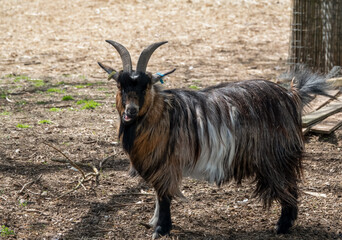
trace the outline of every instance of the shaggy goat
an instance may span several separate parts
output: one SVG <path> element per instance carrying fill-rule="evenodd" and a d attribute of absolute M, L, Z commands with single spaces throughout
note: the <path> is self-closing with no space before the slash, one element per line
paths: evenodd
<path fill-rule="evenodd" d="M 169 233 L 172 228 L 170 206 L 172 198 L 182 196 L 179 188 L 183 177 L 188 176 L 207 180 L 221 186 L 233 179 L 239 184 L 244 178 L 252 178 L 256 183 L 255 195 L 263 201 L 264 207 L 269 208 L 274 200 L 278 201 L 282 207 L 280 219 L 277 224 L 277 233 L 286 233 L 293 224 L 298 212 L 298 183 L 302 170 L 301 160 L 304 147 L 301 118 L 303 106 L 311 100 L 310 94 L 326 95 L 325 90 L 327 86 L 324 78 L 304 72 L 296 75 L 289 90 L 269 81 L 253 80 L 230 83 L 224 83 L 197 91 L 191 91 L 182 89 L 162 90 L 155 84 L 161 79 L 161 75 L 154 75 L 146 71 L 148 61 L 153 52 L 165 42 L 152 44 L 141 53 L 136 70 L 133 72 L 130 55 L 126 48 L 116 42 L 107 40 L 120 54 L 123 64 L 123 70 L 119 72 L 100 63 L 99 64 L 117 83 L 116 106 L 121 119 L 119 130 L 119 136 L 124 149 L 128 153 L 132 167 L 145 181 L 153 186 L 157 196 L 155 212 L 150 224 L 154 229 L 153 238 Z"/>

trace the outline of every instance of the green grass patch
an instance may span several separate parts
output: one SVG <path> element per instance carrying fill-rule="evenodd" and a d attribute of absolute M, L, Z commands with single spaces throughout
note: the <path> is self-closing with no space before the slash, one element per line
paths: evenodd
<path fill-rule="evenodd" d="M 85 104 L 82 107 L 82 109 L 95 109 L 97 106 L 101 106 L 101 104 L 96 102 L 97 101 L 89 100 L 81 100 L 77 101 L 77 103 L 78 105 L 83 104 Z"/>
<path fill-rule="evenodd" d="M 15 83 L 17 83 L 21 81 L 28 81 L 32 82 L 35 87 L 41 87 L 45 85 L 44 80 L 38 79 L 31 79 L 29 76 L 23 75 L 7 74 L 9 75 L 5 75 L 5 78 L 12 78 Z"/>
<path fill-rule="evenodd" d="M 38 124 L 49 124 L 53 123 L 49 120 L 42 120 L 38 121 Z"/>
<path fill-rule="evenodd" d="M 14 231 L 5 226 L 6 225 L 1 225 L 0 228 L 0 237 L 4 237 L 4 238 L 15 235 Z"/>
<path fill-rule="evenodd" d="M 57 112 L 62 111 L 62 109 L 53 107 L 54 108 L 50 108 L 49 111 L 53 112 Z"/>
<path fill-rule="evenodd" d="M 2 99 L 6 99 L 7 94 L 5 93 L 7 92 L 1 92 L 0 95 L 1 100 Z"/>
<path fill-rule="evenodd" d="M 67 84 L 63 81 L 61 81 L 56 84 L 58 85 L 63 85 Z"/>
<path fill-rule="evenodd" d="M 26 124 L 17 124 L 17 126 L 15 127 L 24 129 L 28 128 L 30 128 L 32 127 Z"/>
<path fill-rule="evenodd" d="M 77 101 L 77 105 L 83 104 L 89 101 L 90 100 L 85 99 L 87 100 L 81 100 Z"/>
<path fill-rule="evenodd" d="M 10 115 L 10 113 L 6 111 L 2 112 L 0 112 L 0 116 L 6 116 Z"/>
<path fill-rule="evenodd" d="M 51 88 L 47 89 L 47 92 L 52 93 L 64 93 L 64 90 L 61 90 L 57 88 Z"/>
<path fill-rule="evenodd" d="M 96 102 L 92 100 L 91 100 L 86 103 L 85 104 L 82 108 L 83 109 L 94 109 L 98 106 L 101 106 L 101 104 Z"/>
<path fill-rule="evenodd" d="M 35 87 L 41 87 L 45 85 L 45 84 L 44 80 L 38 79 L 27 79 L 31 82 L 32 82 Z"/>
<path fill-rule="evenodd" d="M 17 75 L 19 76 L 14 76 L 14 80 L 12 81 L 17 82 L 15 83 L 22 81 L 20 80 L 29 81 L 32 79 L 30 77 L 23 75 Z"/>
<path fill-rule="evenodd" d="M 94 85 L 91 83 L 86 83 L 84 84 L 77 85 L 75 86 L 77 89 L 81 89 L 86 87 Z"/>
<path fill-rule="evenodd" d="M 71 96 L 69 95 L 68 95 L 64 96 L 63 95 L 62 101 L 70 101 L 75 99 Z"/>
<path fill-rule="evenodd" d="M 196 85 L 190 85 L 189 87 L 190 89 L 199 90 L 199 87 Z"/>

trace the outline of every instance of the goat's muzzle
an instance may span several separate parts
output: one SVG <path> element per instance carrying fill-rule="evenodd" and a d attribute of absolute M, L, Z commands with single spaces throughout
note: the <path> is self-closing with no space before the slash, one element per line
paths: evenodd
<path fill-rule="evenodd" d="M 128 125 L 134 122 L 138 115 L 139 109 L 137 106 L 133 105 L 134 106 L 130 105 L 126 106 L 124 113 L 123 111 L 122 120 L 123 124 Z"/>

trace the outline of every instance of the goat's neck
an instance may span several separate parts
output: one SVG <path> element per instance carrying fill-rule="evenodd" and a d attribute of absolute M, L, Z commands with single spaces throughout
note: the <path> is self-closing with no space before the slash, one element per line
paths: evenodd
<path fill-rule="evenodd" d="M 150 149 L 153 144 L 153 140 L 160 138 L 160 134 L 165 135 L 161 132 L 163 131 L 167 132 L 169 127 L 169 122 L 167 119 L 165 105 L 166 105 L 165 100 L 166 97 L 159 93 L 160 92 L 155 92 L 144 114 L 140 115 L 136 121 L 130 125 L 126 126 L 122 123 L 120 124 L 119 135 L 124 148 L 130 155 L 139 148 L 146 143 L 150 142 L 148 149 Z"/>
<path fill-rule="evenodd" d="M 142 121 L 142 125 L 147 125 L 148 129 L 150 127 L 152 127 L 151 124 L 153 125 L 158 124 L 158 123 L 163 117 L 164 110 L 165 106 L 165 96 L 157 92 L 154 95 L 150 105 L 145 115 L 141 120 Z"/>

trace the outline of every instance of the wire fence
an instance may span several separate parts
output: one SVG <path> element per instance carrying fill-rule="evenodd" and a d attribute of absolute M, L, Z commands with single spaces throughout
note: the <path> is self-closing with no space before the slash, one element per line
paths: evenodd
<path fill-rule="evenodd" d="M 335 66 L 342 66 L 342 0 L 293 0 L 293 12 L 291 25 L 292 31 L 290 42 L 290 49 L 288 62 L 292 68 L 297 63 L 304 64 L 316 71 L 327 73 Z"/>

